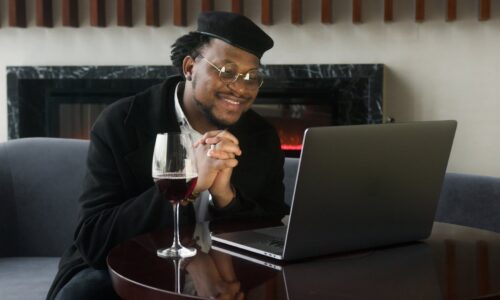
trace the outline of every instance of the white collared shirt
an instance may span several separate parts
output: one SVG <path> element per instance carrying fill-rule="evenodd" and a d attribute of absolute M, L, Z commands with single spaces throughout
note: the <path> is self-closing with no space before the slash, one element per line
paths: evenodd
<path fill-rule="evenodd" d="M 180 127 L 181 133 L 188 134 L 190 135 L 193 142 L 199 140 L 202 136 L 203 135 L 194 129 L 193 129 L 183 111 L 178 94 L 179 90 L 179 85 L 184 83 L 183 82 L 179 82 L 176 87 L 175 90 L 175 111 L 178 123 Z"/>
<path fill-rule="evenodd" d="M 200 139 L 202 136 L 202 134 L 194 129 L 190 124 L 186 116 L 185 115 L 181 105 L 178 93 L 180 84 L 184 84 L 183 82 L 179 82 L 176 87 L 174 93 L 175 107 L 175 111 L 178 123 L 180 127 L 181 133 L 189 134 L 193 143 Z M 208 209 L 209 199 L 210 195 L 208 191 L 203 191 L 198 197 L 193 204 L 195 212 L 197 222 L 202 222 L 206 221 L 209 217 L 209 213 Z"/>

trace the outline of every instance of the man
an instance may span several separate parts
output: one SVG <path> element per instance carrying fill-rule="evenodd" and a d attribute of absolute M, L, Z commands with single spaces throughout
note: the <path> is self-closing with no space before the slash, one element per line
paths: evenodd
<path fill-rule="evenodd" d="M 88 169 L 81 198 L 81 212 L 73 243 L 63 256 L 59 270 L 47 298 L 52 299 L 111 299 L 115 297 L 106 268 L 106 256 L 111 248 L 124 241 L 140 234 L 172 226 L 172 210 L 168 202 L 161 198 L 151 176 L 151 163 L 156 134 L 166 132 L 188 132 L 196 137 L 195 149 L 198 167 L 198 180 L 192 198 L 198 198 L 194 205 L 185 206 L 180 216 L 181 222 L 192 222 L 195 209 L 197 219 L 203 219 L 208 212 L 212 218 L 232 218 L 282 216 L 287 210 L 283 200 L 283 158 L 278 137 L 272 126 L 250 109 L 262 82 L 262 77 L 258 71 L 261 55 L 274 45 L 271 38 L 245 16 L 224 12 L 200 13 L 197 30 L 179 38 L 172 47 L 172 61 L 183 76 L 174 76 L 142 93 L 113 103 L 99 117 L 92 130 L 87 164 Z"/>

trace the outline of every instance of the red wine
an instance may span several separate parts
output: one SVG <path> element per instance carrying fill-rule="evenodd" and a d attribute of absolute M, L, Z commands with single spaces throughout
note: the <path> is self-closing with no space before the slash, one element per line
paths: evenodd
<path fill-rule="evenodd" d="M 178 202 L 186 198 L 191 195 L 196 185 L 197 181 L 197 177 L 185 178 L 167 177 L 163 177 L 159 176 L 159 177 L 154 178 L 155 182 L 159 189 L 161 195 L 167 200 L 173 203 Z"/>

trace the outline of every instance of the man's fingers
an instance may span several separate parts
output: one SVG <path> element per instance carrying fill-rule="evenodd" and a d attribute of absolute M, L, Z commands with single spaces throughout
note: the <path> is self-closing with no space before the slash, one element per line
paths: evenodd
<path fill-rule="evenodd" d="M 239 145 L 233 143 L 227 140 L 223 140 L 216 144 L 211 145 L 211 148 L 215 148 L 215 150 L 223 151 L 233 153 L 237 155 L 241 155 L 241 150 L 239 146 Z"/>
<path fill-rule="evenodd" d="M 212 144 L 207 152 L 207 154 L 209 157 L 221 159 L 234 158 L 236 154 L 236 156 L 240 156 L 242 152 L 238 145 L 225 141 L 224 141 L 217 144 Z"/>
<path fill-rule="evenodd" d="M 181 206 L 185 206 L 191 203 L 195 202 L 195 199 L 187 198 L 188 199 L 183 199 L 179 202 Z"/>
<path fill-rule="evenodd" d="M 217 136 L 213 137 L 212 137 L 205 139 L 205 144 L 210 144 L 208 145 L 217 144 L 221 142 L 224 141 L 224 138 Z M 233 143 L 232 140 L 231 142 Z"/>
<path fill-rule="evenodd" d="M 236 156 L 232 153 L 211 149 L 207 151 L 207 156 L 214 159 L 224 160 L 229 159 L 234 159 L 235 157 Z"/>
<path fill-rule="evenodd" d="M 228 159 L 224 160 L 219 160 L 218 163 L 220 165 L 220 169 L 233 168 L 235 168 L 238 164 L 238 160 L 234 159 Z"/>
<path fill-rule="evenodd" d="M 204 134 L 194 145 L 197 146 L 200 144 L 214 144 L 219 142 L 222 140 L 228 140 L 235 144 L 239 144 L 239 142 L 237 138 L 227 130 L 218 130 L 216 131 L 210 131 Z"/>
<path fill-rule="evenodd" d="M 224 139 L 228 140 L 237 145 L 239 144 L 239 142 L 237 138 L 232 134 L 228 131 L 226 130 L 224 130 L 222 131 L 215 136 L 222 139 Z"/>
<path fill-rule="evenodd" d="M 215 168 L 219 170 L 225 169 L 228 168 L 233 168 L 237 166 L 239 161 L 233 158 L 229 158 L 227 159 L 219 159 L 215 161 L 214 162 Z"/>
<path fill-rule="evenodd" d="M 217 132 L 215 131 L 210 131 L 206 133 L 193 145 L 196 147 L 199 145 L 203 145 L 207 144 L 206 140 L 214 137 L 217 136 Z"/>

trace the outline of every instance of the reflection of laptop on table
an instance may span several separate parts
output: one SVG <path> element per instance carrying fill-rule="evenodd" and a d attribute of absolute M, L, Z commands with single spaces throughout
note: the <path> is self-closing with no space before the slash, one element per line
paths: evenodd
<path fill-rule="evenodd" d="M 383 246 L 425 239 L 430 234 L 456 127 L 456 121 L 434 121 L 426 122 L 309 128 L 305 133 L 288 226 L 213 235 L 212 240 L 282 260 L 292 260 L 328 254 Z"/>
<path fill-rule="evenodd" d="M 257 256 L 234 251 L 213 245 L 212 250 L 222 252 L 233 256 L 233 263 L 241 266 L 241 260 L 259 264 L 281 272 L 278 276 L 282 277 L 287 300 L 300 299 L 398 299 L 424 299 L 428 300 L 437 299 L 443 299 L 430 247 L 424 243 L 412 243 L 398 247 L 393 247 L 372 251 L 364 251 L 351 255 L 328 257 L 311 261 L 289 264 L 279 261 L 267 260 L 263 256 L 261 261 Z M 236 268 L 236 276 L 244 278 Z M 239 259 L 238 264 L 234 262 Z"/>

